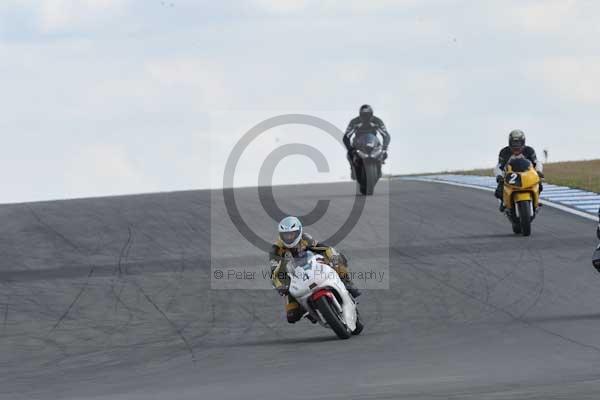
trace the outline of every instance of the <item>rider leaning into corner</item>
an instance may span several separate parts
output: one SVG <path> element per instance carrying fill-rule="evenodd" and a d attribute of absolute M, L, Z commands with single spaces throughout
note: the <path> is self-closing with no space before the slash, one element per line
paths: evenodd
<path fill-rule="evenodd" d="M 348 272 L 347 261 L 345 257 L 334 248 L 318 242 L 309 235 L 303 231 L 302 223 L 298 218 L 290 216 L 283 219 L 278 225 L 279 236 L 278 240 L 273 244 L 270 254 L 271 275 L 272 283 L 279 294 L 283 296 L 287 295 L 286 309 L 287 319 L 289 323 L 294 323 L 301 319 L 305 312 L 297 301 L 288 292 L 289 283 L 289 278 L 285 272 L 285 264 L 287 261 L 287 257 L 300 258 L 308 251 L 324 256 L 329 263 L 336 271 L 350 294 L 354 297 L 358 297 L 360 292 L 351 281 Z"/>
<path fill-rule="evenodd" d="M 343 138 L 343 142 L 347 150 L 347 158 L 351 167 L 351 176 L 353 180 L 356 179 L 353 165 L 353 160 L 354 150 L 352 145 L 353 137 L 363 134 L 370 133 L 379 133 L 383 139 L 383 150 L 382 159 L 384 162 L 387 157 L 387 151 L 390 141 L 390 136 L 382 120 L 374 115 L 372 107 L 370 105 L 364 104 L 359 108 L 359 115 L 350 121 Z"/>
<path fill-rule="evenodd" d="M 512 158 L 523 157 L 527 159 L 532 163 L 538 174 L 542 179 L 544 177 L 543 170 L 543 163 L 537 159 L 535 150 L 531 147 L 526 145 L 526 138 L 524 132 L 521 130 L 514 130 L 509 133 L 509 145 L 500 150 L 498 163 L 494 169 L 494 173 L 498 185 L 495 192 L 495 197 L 500 200 L 500 211 L 504 211 L 503 196 L 504 175 L 506 166 Z M 540 180 L 539 186 L 540 192 L 544 189 Z"/>

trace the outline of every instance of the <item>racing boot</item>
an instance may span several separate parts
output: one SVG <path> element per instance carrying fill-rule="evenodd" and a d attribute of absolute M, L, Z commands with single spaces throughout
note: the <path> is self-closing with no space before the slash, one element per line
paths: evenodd
<path fill-rule="evenodd" d="M 352 152 L 349 151 L 347 154 L 347 159 L 349 162 L 351 170 L 351 178 L 352 180 L 356 180 L 356 176 L 355 169 L 352 157 Z"/>
<path fill-rule="evenodd" d="M 314 318 L 311 314 L 307 313 L 306 316 L 306 317 L 311 323 L 316 324 L 318 322 L 317 319 Z"/>
<path fill-rule="evenodd" d="M 285 307 L 286 315 L 288 323 L 292 324 L 297 322 L 301 319 L 305 312 L 295 298 L 288 294 L 288 298 Z"/>
<path fill-rule="evenodd" d="M 499 209 L 500 213 L 505 211 L 505 207 L 503 203 L 503 180 L 499 179 L 497 187 L 495 191 L 495 196 L 499 201 Z"/>

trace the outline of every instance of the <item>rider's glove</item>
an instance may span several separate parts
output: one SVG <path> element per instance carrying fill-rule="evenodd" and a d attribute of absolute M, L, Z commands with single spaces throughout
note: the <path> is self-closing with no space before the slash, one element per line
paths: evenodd
<path fill-rule="evenodd" d="M 496 182 L 498 183 L 502 183 L 504 181 L 504 177 L 502 175 L 498 175 L 496 178 Z"/>
<path fill-rule="evenodd" d="M 543 173 L 544 172 L 537 171 L 539 172 L 537 172 L 540 178 L 543 179 L 545 177 Z"/>
<path fill-rule="evenodd" d="M 385 161 L 386 160 L 388 156 L 387 151 L 387 149 L 383 149 L 382 154 L 381 156 L 383 161 Z"/>
<path fill-rule="evenodd" d="M 289 290 L 288 286 L 284 285 L 281 286 L 276 288 L 277 291 L 280 296 L 284 296 L 288 294 L 289 293 L 288 288 Z"/>

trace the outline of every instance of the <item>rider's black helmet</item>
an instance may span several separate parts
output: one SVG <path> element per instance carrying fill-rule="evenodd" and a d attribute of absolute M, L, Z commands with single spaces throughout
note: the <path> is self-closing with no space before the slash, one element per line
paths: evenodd
<path fill-rule="evenodd" d="M 510 132 L 509 135 L 509 146 L 513 154 L 521 154 L 524 149 L 526 141 L 525 135 L 523 131 L 518 129 Z"/>
<path fill-rule="evenodd" d="M 371 106 L 367 104 L 365 104 L 360 107 L 359 112 L 359 117 L 362 122 L 366 122 L 370 121 L 373 116 L 373 110 Z"/>

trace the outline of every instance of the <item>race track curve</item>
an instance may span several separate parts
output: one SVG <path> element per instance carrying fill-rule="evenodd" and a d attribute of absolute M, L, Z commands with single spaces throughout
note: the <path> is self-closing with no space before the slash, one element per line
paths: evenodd
<path fill-rule="evenodd" d="M 271 290 L 211 290 L 211 250 L 218 251 L 224 263 L 242 259 L 261 264 L 267 256 L 241 240 L 224 211 L 220 192 L 196 191 L 8 205 L 0 206 L 0 399 L 92 399 L 96 400 L 199 399 L 556 399 L 600 399 L 600 277 L 590 264 L 595 243 L 594 222 L 547 207 L 534 223 L 531 238 L 515 237 L 489 192 L 429 183 L 394 180 L 366 202 L 365 217 L 338 247 L 355 263 L 389 258 L 389 290 L 365 290 L 359 304 L 366 326 L 363 335 L 342 342 L 330 332 L 305 321 L 290 326 L 282 318 L 282 300 Z M 276 187 L 276 198 L 281 209 L 309 211 L 320 196 L 334 199 L 322 222 L 337 227 L 355 198 L 352 183 Z M 260 213 L 255 188 L 235 191 L 247 224 L 269 237 L 276 225 Z M 389 219 L 389 231 L 376 233 Z"/>

